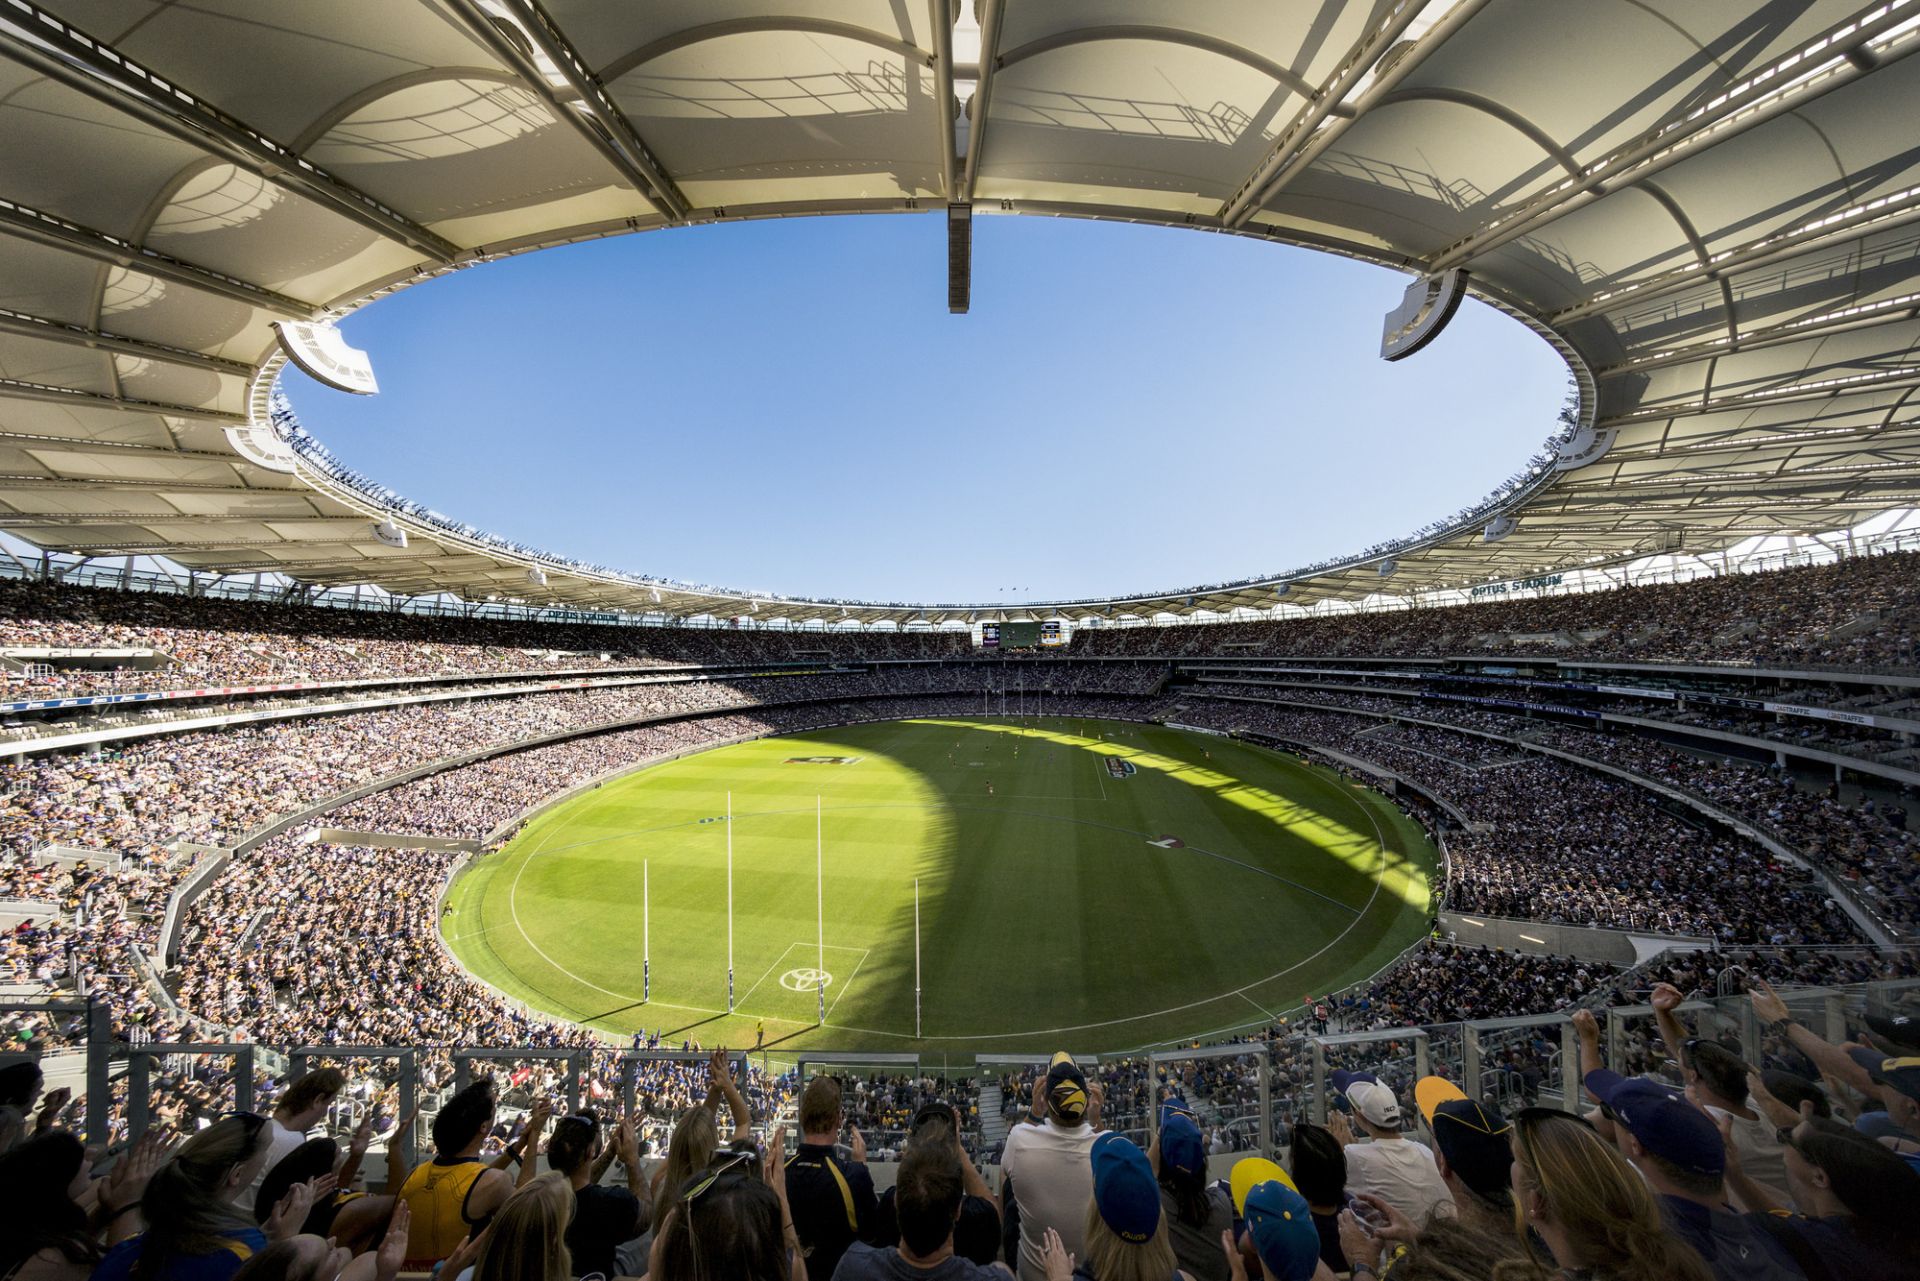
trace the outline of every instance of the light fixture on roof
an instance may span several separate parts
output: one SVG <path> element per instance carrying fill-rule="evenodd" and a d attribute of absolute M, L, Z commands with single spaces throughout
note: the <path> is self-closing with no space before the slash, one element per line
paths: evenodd
<path fill-rule="evenodd" d="M 295 365 L 323 384 L 348 393 L 363 395 L 375 394 L 379 389 L 366 352 L 348 346 L 334 324 L 290 321 L 273 322 L 280 348 Z"/>

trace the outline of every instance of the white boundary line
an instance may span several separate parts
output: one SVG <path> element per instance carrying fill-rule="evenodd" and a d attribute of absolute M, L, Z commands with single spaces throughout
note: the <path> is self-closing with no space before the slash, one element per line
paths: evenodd
<path fill-rule="evenodd" d="M 861 954 L 861 962 L 856 962 L 856 971 L 859 964 L 864 961 L 868 949 L 842 945 L 821 945 L 812 940 L 800 940 L 789 944 L 754 984 L 745 991 L 737 1000 L 735 1014 L 740 1013 L 748 998 L 774 971 L 796 947 L 803 948 L 811 952 L 823 947 L 828 951 L 857 952 Z"/>
<path fill-rule="evenodd" d="M 561 973 L 583 985 L 623 1001 L 638 1004 L 644 998 L 611 990 L 589 981 L 567 969 L 556 961 L 531 939 L 519 917 L 517 910 L 517 892 L 521 877 L 534 858 L 552 838 L 550 832 L 543 835 L 541 842 L 524 858 L 511 886 L 509 896 L 509 913 L 515 927 L 526 942 L 540 957 Z"/>
<path fill-rule="evenodd" d="M 735 1013 L 739 1013 L 746 1003 L 748 998 L 787 956 L 795 946 L 802 946 L 797 942 L 788 945 L 769 965 L 760 977 L 743 993 L 738 997 L 735 1007 Z"/>

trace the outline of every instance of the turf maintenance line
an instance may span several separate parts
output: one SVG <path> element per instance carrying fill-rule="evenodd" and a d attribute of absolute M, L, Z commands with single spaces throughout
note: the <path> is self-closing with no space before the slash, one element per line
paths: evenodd
<path fill-rule="evenodd" d="M 1180 849 L 1222 862 L 1288 886 L 1360 916 L 1377 896 L 1378 880 L 1366 904 L 1358 907 L 1273 871 L 1200 846 L 1187 844 Z M 519 878 L 533 858 L 543 852 L 558 854 L 587 846 L 700 824 L 706 820 L 697 819 L 586 839 L 545 851 L 546 839 L 526 855 L 513 884 L 517 891 Z M 886 802 L 835 806 L 836 813 L 896 809 L 922 810 L 939 809 L 1008 813 L 996 807 L 971 802 L 986 800 L 983 795 L 965 803 L 951 802 L 937 805 L 915 802 Z M 1015 811 L 1012 816 L 1084 826 L 1150 841 L 1157 839 L 1156 835 L 1094 820 L 1066 815 Z M 750 817 L 774 817 L 813 812 L 804 807 L 735 812 L 734 822 Z M 997 796 L 993 799 L 1070 799 L 1042 797 Z M 1384 839 L 1377 822 L 1373 821 L 1377 839 L 1384 850 Z M 1340 791 L 1340 795 L 1351 802 L 1353 798 Z"/>
<path fill-rule="evenodd" d="M 1390 855 L 1379 821 L 1372 809 L 1346 790 L 1321 779 L 1309 769 L 1308 776 L 1359 809 L 1374 830 L 1380 858 L 1373 889 L 1366 901 L 1358 909 L 1288 879 L 1229 857 L 1191 846 L 1186 848 L 1288 884 L 1354 913 L 1354 918 L 1341 933 L 1310 955 L 1275 973 L 1233 990 L 1157 1011 L 1096 1022 L 1027 1031 L 930 1037 L 840 1024 L 841 1030 L 908 1041 L 961 1041 L 1012 1040 L 1093 1030 L 1161 1017 L 1240 996 L 1272 1019 L 1272 1015 L 1245 994 L 1275 981 L 1312 962 L 1337 945 L 1358 926 L 1380 895 Z M 558 972 L 594 990 L 634 1005 L 642 1004 L 692 1013 L 741 1017 L 757 1017 L 739 1009 L 728 1011 L 651 1001 L 603 987 L 574 973 L 558 963 L 528 935 L 517 911 L 517 894 L 520 878 L 535 856 L 544 851 L 551 839 L 550 833 L 523 858 L 509 891 L 509 914 L 522 937 L 535 952 Z M 1136 836 L 1144 834 L 1097 822 L 1051 815 L 1025 815 L 1030 817 L 1055 819 Z M 829 1018 L 867 958 L 865 953 L 828 1009 Z M 584 845 L 623 838 L 641 833 L 623 833 L 556 848 L 553 852 L 558 853 Z M 844 809 L 928 808 L 922 805 L 880 804 L 836 807 Z M 766 1015 L 767 1020 L 805 1028 L 807 1023 Z M 804 812 L 804 808 L 753 812 L 766 815 L 777 815 Z M 703 820 L 691 820 L 645 831 L 661 830 L 694 825 Z M 1304 768 L 1306 763 L 1292 759 Z"/>
<path fill-rule="evenodd" d="M 855 978 L 867 958 L 867 950 L 863 950 L 863 954 L 860 961 L 856 963 L 853 971 L 849 976 L 847 982 L 835 996 L 833 1001 L 829 1003 L 826 1013 L 828 1019 L 830 1019 L 839 1002 L 851 987 Z M 921 1039 L 919 1038 L 907 1038 L 911 1039 Z"/>
<path fill-rule="evenodd" d="M 1363 909 L 1341 933 L 1313 954 L 1267 977 L 1224 993 L 1157 1011 L 1098 1022 L 1019 1032 L 957 1035 L 931 1038 L 867 1028 L 844 1026 L 842 1030 L 906 1040 L 961 1041 L 1003 1041 L 1088 1031 L 1156 1018 L 1205 1006 L 1238 996 L 1251 1001 L 1247 993 L 1277 980 L 1310 963 L 1343 940 L 1360 922 L 1377 897 L 1384 880 L 1389 854 L 1378 820 L 1371 810 L 1342 789 L 1335 792 L 1360 808 L 1375 830 L 1380 857 L 1374 892 Z"/>

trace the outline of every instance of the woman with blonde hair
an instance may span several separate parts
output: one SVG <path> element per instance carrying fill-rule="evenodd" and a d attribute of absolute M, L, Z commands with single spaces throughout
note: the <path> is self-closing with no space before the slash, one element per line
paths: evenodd
<path fill-rule="evenodd" d="M 653 1187 L 653 1212 L 649 1220 L 655 1232 L 677 1200 L 679 1190 L 689 1177 L 706 1168 L 721 1145 L 716 1111 L 722 1099 L 727 1103 L 734 1126 L 730 1139 L 738 1141 L 751 1138 L 751 1113 L 735 1081 L 724 1049 L 714 1049 L 709 1059 L 710 1083 L 705 1101 L 684 1111 L 673 1129 L 664 1165 L 655 1173 Z"/>
<path fill-rule="evenodd" d="M 1712 1281 L 1712 1273 L 1697 1252 L 1665 1231 L 1657 1204 L 1645 1181 L 1617 1150 L 1581 1118 L 1552 1109 L 1528 1108 L 1514 1116 L 1512 1181 L 1516 1226 L 1533 1264 L 1496 1265 L 1492 1273 L 1494 1281 L 1533 1274 L 1534 1263 L 1554 1277 L 1592 1278 L 1596 1281 Z M 1543 1242 L 1550 1257 L 1542 1257 L 1538 1244 Z"/>
<path fill-rule="evenodd" d="M 476 1246 L 471 1268 L 458 1274 L 462 1281 L 571 1281 L 572 1261 L 564 1239 L 574 1208 L 573 1188 L 564 1175 L 549 1172 L 515 1191 L 503 1204 Z"/>
<path fill-rule="evenodd" d="M 1101 1281 L 1193 1281 L 1191 1275 L 1179 1269 L 1166 1226 L 1158 1184 L 1146 1153 L 1118 1133 L 1106 1132 L 1097 1136 L 1091 1151 L 1094 1189 L 1085 1224 L 1085 1255 L 1074 1274 Z M 1047 1239 L 1049 1275 L 1060 1269 L 1058 1237 L 1050 1232 Z"/>

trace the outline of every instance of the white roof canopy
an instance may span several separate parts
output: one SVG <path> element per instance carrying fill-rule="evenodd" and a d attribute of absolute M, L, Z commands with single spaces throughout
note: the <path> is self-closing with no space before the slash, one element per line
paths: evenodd
<path fill-rule="evenodd" d="M 1391 554 L 1396 592 L 1848 525 L 1920 499 L 1920 61 L 1920 0 L 1638 4 L 1623 0 L 1378 0 L 1374 3 L 1102 0 L 931 0 L 333 0 L 324 4 L 9 1 L 0 6 L 0 528 L 45 548 L 87 555 L 161 554 L 190 568 L 576 606 L 833 622 L 999 617 L 1000 605 L 793 600 L 678 584 L 664 565 L 605 571 L 487 538 L 333 468 L 268 402 L 284 354 L 275 322 L 325 322 L 419 279 L 545 245 L 705 221 L 833 212 L 1000 212 L 1116 218 L 1314 246 L 1426 276 L 1461 267 L 1474 293 L 1538 329 L 1565 354 L 1583 393 L 1571 438 L 1445 527 L 1255 581 L 1097 601 L 1022 603 L 1023 615 L 1118 616 L 1272 606 L 1372 594 Z M 288 323 L 346 384 L 374 385 L 355 353 Z M 1498 515 L 1516 523 L 1491 542 L 1481 532 Z"/>

